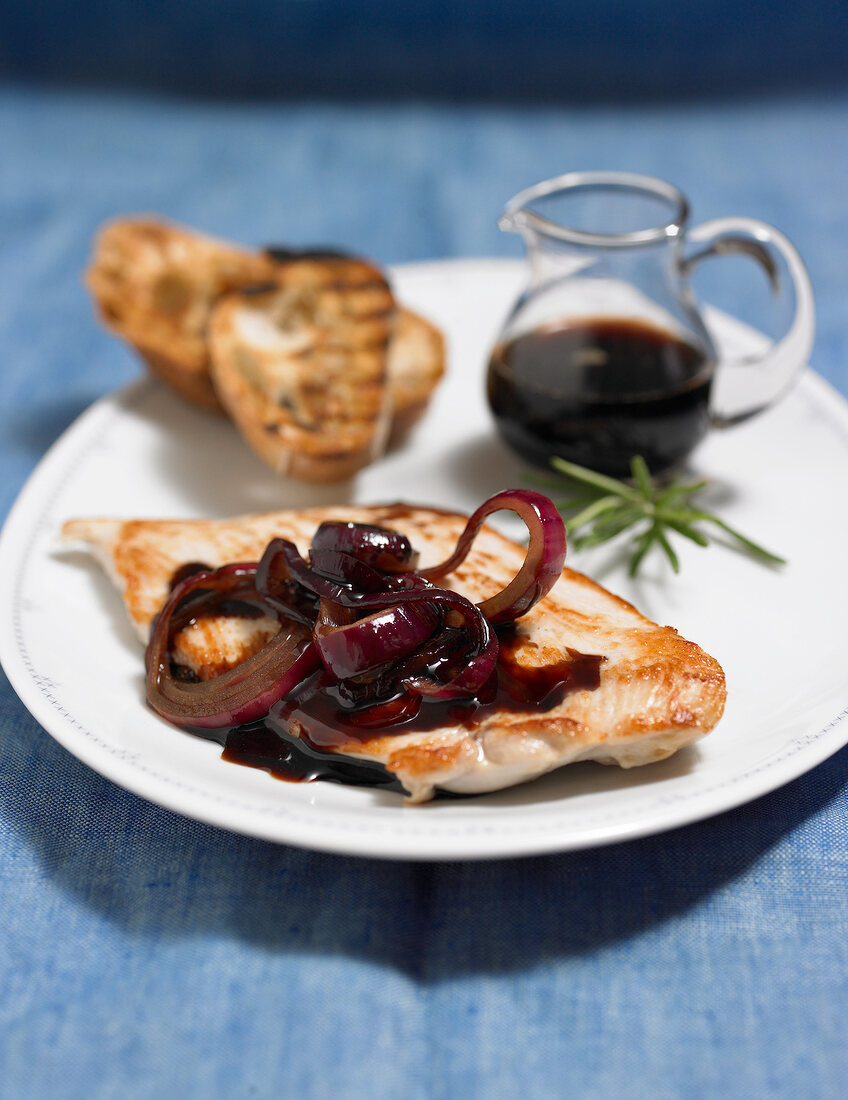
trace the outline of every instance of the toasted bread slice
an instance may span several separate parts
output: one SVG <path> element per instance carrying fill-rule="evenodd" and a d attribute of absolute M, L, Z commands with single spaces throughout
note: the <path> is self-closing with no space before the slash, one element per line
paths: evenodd
<path fill-rule="evenodd" d="M 274 270 L 274 263 L 265 253 L 253 252 L 155 218 L 128 218 L 106 223 L 97 237 L 86 280 L 104 324 L 135 348 L 153 372 L 192 403 L 211 410 L 221 409 L 209 376 L 207 330 L 212 305 L 230 290 L 268 281 Z"/>
<path fill-rule="evenodd" d="M 212 306 L 227 292 L 273 282 L 285 268 L 309 263 L 313 271 L 323 263 L 336 264 L 347 258 L 337 253 L 315 253 L 280 250 L 252 251 L 199 233 L 191 229 L 154 217 L 131 217 L 110 221 L 98 234 L 85 280 L 105 325 L 132 345 L 153 372 L 188 401 L 210 411 L 223 411 L 210 374 L 208 326 Z M 391 393 L 392 435 L 398 437 L 421 416 L 444 371 L 444 342 L 439 329 L 411 310 L 399 308 L 392 326 L 388 365 L 388 383 Z"/>
<path fill-rule="evenodd" d="M 380 270 L 360 260 L 341 258 L 292 262 L 278 268 L 273 286 L 226 297 L 213 310 L 209 332 L 211 373 L 218 398 L 254 451 L 275 471 L 311 481 L 339 480 L 368 464 L 384 450 L 392 412 L 387 382 L 388 349 L 395 308 L 393 296 Z"/>
<path fill-rule="evenodd" d="M 574 691 L 548 710 L 529 713 L 489 707 L 476 724 L 455 723 L 446 715 L 444 725 L 420 730 L 387 729 L 327 750 L 381 763 L 396 776 L 414 801 L 427 800 L 437 788 L 457 793 L 477 793 L 514 785 L 573 761 L 592 760 L 629 767 L 663 759 L 708 732 L 721 717 L 725 700 L 725 677 L 717 661 L 673 630 L 648 621 L 629 604 L 567 567 L 549 594 L 519 621 L 510 645 L 510 661 L 526 671 L 571 660 L 572 651 L 603 656 L 598 688 Z M 288 537 L 305 553 L 318 524 L 327 519 L 378 524 L 404 532 L 421 552 L 422 567 L 448 557 L 466 520 L 463 516 L 429 509 L 394 505 L 379 507 L 340 507 L 247 516 L 225 521 L 72 520 L 64 526 L 64 540 L 84 543 L 95 552 L 118 586 L 135 627 L 143 640 L 175 577 L 187 561 L 214 566 L 237 560 L 256 560 L 272 536 Z M 516 575 L 526 550 L 490 528 L 483 528 L 470 555 L 449 579 L 453 587 L 477 603 Z M 219 666 L 214 621 L 206 619 L 208 634 L 186 642 L 179 659 Z M 220 626 L 230 660 L 238 653 L 239 620 L 231 618 Z M 245 632 L 244 657 L 251 653 L 257 636 Z"/>

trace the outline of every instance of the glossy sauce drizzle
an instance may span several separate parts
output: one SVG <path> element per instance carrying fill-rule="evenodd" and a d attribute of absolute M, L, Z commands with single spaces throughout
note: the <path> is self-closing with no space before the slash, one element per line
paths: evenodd
<path fill-rule="evenodd" d="M 343 753 L 379 736 L 427 731 L 459 725 L 471 732 L 498 714 L 536 714 L 548 712 L 574 691 L 598 689 L 603 657 L 567 649 L 567 659 L 535 668 L 520 664 L 515 657 L 514 630 L 502 631 L 497 671 L 480 698 L 466 701 L 420 701 L 420 697 L 405 696 L 382 701 L 377 705 L 396 718 L 392 725 L 374 723 L 378 709 L 349 707 L 324 672 L 316 672 L 284 700 L 274 706 L 266 718 L 249 724 L 215 730 L 195 730 L 202 736 L 220 742 L 225 760 L 266 770 L 277 778 L 293 781 L 327 780 L 349 784 L 403 789 L 397 778 L 380 763 Z"/>

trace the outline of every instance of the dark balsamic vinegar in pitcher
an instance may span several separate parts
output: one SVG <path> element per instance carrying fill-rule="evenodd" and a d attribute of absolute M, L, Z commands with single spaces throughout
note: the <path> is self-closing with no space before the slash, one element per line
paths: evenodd
<path fill-rule="evenodd" d="M 670 468 L 687 455 L 709 428 L 709 394 L 714 365 L 711 357 L 677 336 L 648 322 L 625 318 L 595 318 L 547 325 L 496 346 L 489 365 L 487 388 L 489 403 L 502 437 L 523 459 L 548 469 L 550 457 L 557 456 L 614 476 L 629 475 L 631 457 L 641 454 L 654 474 Z"/>

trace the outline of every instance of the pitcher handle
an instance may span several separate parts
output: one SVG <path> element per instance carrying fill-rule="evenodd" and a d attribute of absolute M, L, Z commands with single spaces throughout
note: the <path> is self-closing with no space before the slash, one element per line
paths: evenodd
<path fill-rule="evenodd" d="M 807 362 L 813 343 L 815 328 L 814 300 L 809 276 L 797 250 L 780 231 L 758 220 L 745 217 L 723 217 L 704 222 L 687 233 L 689 243 L 705 245 L 682 262 L 684 278 L 706 258 L 730 254 L 751 255 L 765 271 L 778 306 L 789 301 L 794 292 L 794 316 L 788 331 L 763 354 L 720 363 L 714 382 L 711 413 L 713 424 L 720 427 L 738 423 L 769 407 L 787 391 Z M 788 271 L 789 281 L 782 277 L 782 270 Z"/>

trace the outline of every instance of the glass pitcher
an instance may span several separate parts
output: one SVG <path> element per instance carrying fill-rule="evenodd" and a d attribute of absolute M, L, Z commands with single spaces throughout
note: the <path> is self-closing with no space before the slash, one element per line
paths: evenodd
<path fill-rule="evenodd" d="M 682 192 L 664 181 L 622 172 L 578 172 L 539 183 L 510 199 L 499 226 L 522 234 L 528 250 L 530 281 L 508 316 L 490 358 L 486 394 L 499 431 L 507 443 L 528 462 L 546 467 L 554 454 L 614 476 L 628 475 L 632 456 L 641 455 L 655 474 L 681 463 L 711 427 L 736 424 L 766 408 L 784 394 L 806 362 L 814 336 L 814 305 L 809 279 L 797 251 L 778 230 L 748 217 L 723 217 L 687 230 L 688 204 Z M 721 363 L 688 281 L 691 272 L 704 258 L 732 253 L 750 255 L 764 268 L 774 293 L 794 314 L 787 333 L 759 357 Z"/>

